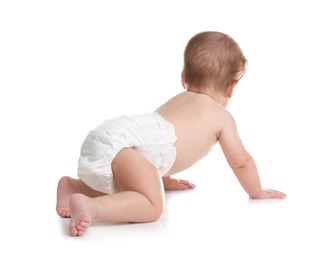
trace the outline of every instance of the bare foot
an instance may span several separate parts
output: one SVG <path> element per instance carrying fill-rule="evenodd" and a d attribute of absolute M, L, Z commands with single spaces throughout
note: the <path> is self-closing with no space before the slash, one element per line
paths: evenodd
<path fill-rule="evenodd" d="M 76 193 L 71 196 L 70 199 L 71 218 L 69 226 L 69 231 L 71 236 L 81 236 L 83 235 L 90 224 L 92 219 L 92 206 L 90 203 L 90 198 L 82 194 Z"/>
<path fill-rule="evenodd" d="M 58 215 L 62 217 L 70 217 L 70 212 L 69 201 L 70 197 L 72 194 L 80 192 L 80 190 L 78 180 L 71 178 L 67 176 L 63 176 L 59 181 L 57 189 L 57 201 L 56 210 Z"/>

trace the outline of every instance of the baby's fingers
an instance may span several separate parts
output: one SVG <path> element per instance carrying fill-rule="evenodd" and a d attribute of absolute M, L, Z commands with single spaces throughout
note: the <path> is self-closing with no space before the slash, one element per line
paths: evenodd
<path fill-rule="evenodd" d="M 264 189 L 262 195 L 258 198 L 261 199 L 269 199 L 273 198 L 280 199 L 284 199 L 286 198 L 286 194 L 277 190 L 271 189 L 266 189 L 268 188 Z"/>
<path fill-rule="evenodd" d="M 271 189 L 270 188 L 271 198 L 278 198 L 282 199 L 286 198 L 286 194 L 277 190 Z"/>
<path fill-rule="evenodd" d="M 190 189 L 196 188 L 195 187 L 195 185 L 186 180 L 178 180 L 180 184 L 182 184 L 185 188 Z"/>

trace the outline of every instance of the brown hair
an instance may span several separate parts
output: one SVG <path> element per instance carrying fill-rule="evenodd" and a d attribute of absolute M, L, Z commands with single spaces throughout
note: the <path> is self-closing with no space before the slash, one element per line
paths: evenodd
<path fill-rule="evenodd" d="M 208 31 L 206 32 L 202 32 L 192 37 L 187 44 L 184 53 L 184 66 L 183 71 L 185 83 L 192 89 L 202 90 L 208 87 L 212 86 L 217 90 L 225 90 L 234 82 L 239 80 L 244 74 L 246 70 L 247 61 L 243 54 L 243 53 L 237 42 L 227 35 L 219 32 Z"/>

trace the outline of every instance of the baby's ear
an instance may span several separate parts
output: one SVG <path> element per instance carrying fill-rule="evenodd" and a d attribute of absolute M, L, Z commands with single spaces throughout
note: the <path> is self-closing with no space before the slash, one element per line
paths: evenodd
<path fill-rule="evenodd" d="M 228 98 L 231 98 L 233 94 L 235 86 L 237 85 L 238 81 L 235 81 L 227 88 L 226 95 Z"/>

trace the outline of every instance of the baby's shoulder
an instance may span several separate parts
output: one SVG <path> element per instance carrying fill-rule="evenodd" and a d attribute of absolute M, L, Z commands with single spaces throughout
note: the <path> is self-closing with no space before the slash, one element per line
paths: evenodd
<path fill-rule="evenodd" d="M 219 120 L 220 121 L 229 120 L 233 118 L 232 114 L 224 107 L 219 104 L 215 102 L 208 102 L 201 107 L 203 112 L 213 119 Z"/>

